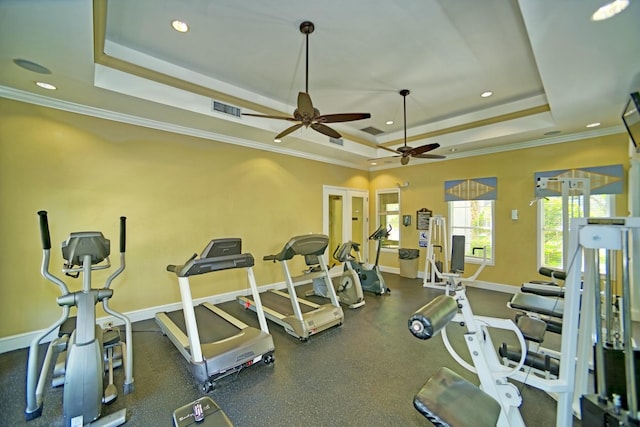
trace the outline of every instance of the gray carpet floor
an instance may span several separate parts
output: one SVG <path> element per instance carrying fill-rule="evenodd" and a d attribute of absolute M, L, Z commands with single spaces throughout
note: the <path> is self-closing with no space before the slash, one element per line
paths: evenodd
<path fill-rule="evenodd" d="M 432 425 L 413 408 L 413 396 L 439 367 L 447 366 L 474 383 L 479 383 L 474 375 L 464 370 L 448 355 L 440 337 L 426 341 L 415 339 L 407 329 L 407 319 L 415 311 L 442 291 L 422 287 L 420 279 L 409 279 L 385 273 L 387 284 L 392 290 L 391 295 L 381 296 L 365 293 L 366 306 L 355 310 L 344 308 L 345 320 L 343 325 L 311 337 L 308 342 L 301 342 L 284 332 L 281 326 L 268 322 L 275 344 L 275 363 L 271 365 L 258 364 L 219 381 L 215 390 L 209 394 L 222 408 L 236 426 L 427 426 Z M 173 410 L 202 396 L 198 385 L 191 375 L 188 365 L 167 337 L 163 336 L 153 319 L 134 323 L 134 365 L 135 393 L 120 396 L 103 411 L 107 414 L 126 407 L 129 426 L 171 426 Z M 0 354 L 0 426 L 61 426 L 62 389 L 46 389 L 43 416 L 27 423 L 24 419 L 27 349 Z M 517 383 L 524 401 L 520 409 L 527 426 L 555 426 L 556 402 L 544 392 Z M 505 306 L 511 295 L 468 287 L 467 293 L 475 314 L 511 318 L 515 314 Z M 219 305 L 246 323 L 259 327 L 255 314 L 245 310 L 235 301 Z M 450 337 L 462 347 L 462 327 L 451 323 L 447 328 Z M 120 392 L 123 379 L 122 369 L 115 372 L 115 380 Z M 302 295 L 305 289 L 304 285 L 298 291 Z M 501 343 L 493 336 L 495 346 Z M 311 300 L 327 302 L 311 296 Z"/>

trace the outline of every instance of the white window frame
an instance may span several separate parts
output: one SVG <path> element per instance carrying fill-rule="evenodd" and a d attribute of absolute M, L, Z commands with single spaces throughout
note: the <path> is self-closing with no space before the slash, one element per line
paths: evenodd
<path fill-rule="evenodd" d="M 381 251 L 386 252 L 396 252 L 401 246 L 401 235 L 400 231 L 401 217 L 401 193 L 399 188 L 391 188 L 389 189 L 380 189 L 376 190 L 376 228 L 381 225 L 380 219 L 382 215 L 388 216 L 391 215 L 397 215 L 398 219 L 398 224 L 393 227 L 392 234 L 397 234 L 397 246 L 382 246 L 384 243 L 384 239 L 381 243 Z M 398 211 L 381 211 L 380 202 L 380 196 L 384 194 L 396 194 L 398 199 Z"/>
<path fill-rule="evenodd" d="M 538 201 L 537 206 L 537 265 L 538 269 L 542 267 L 563 270 L 561 271 L 566 271 L 567 266 L 565 264 L 566 260 L 562 259 L 562 266 L 544 264 L 545 257 L 544 238 L 544 220 L 543 222 L 545 199 L 543 198 Z M 597 197 L 604 197 L 607 201 L 609 212 L 604 215 L 606 217 L 615 216 L 615 195 L 611 194 L 591 194 L 589 203 L 590 209 L 590 216 L 597 216 L 599 217 L 604 216 L 598 213 L 594 213 L 594 207 L 598 205 L 593 199 Z M 562 196 L 550 196 L 546 199 L 555 198 L 560 199 Z M 558 231 L 562 232 L 562 220 Z M 575 196 L 581 198 L 582 196 Z M 580 202 L 582 206 L 584 204 Z"/>
<path fill-rule="evenodd" d="M 490 228 L 491 250 L 487 253 L 486 264 L 491 266 L 495 265 L 495 249 L 496 245 L 495 236 L 495 200 L 481 200 L 484 202 L 489 202 L 491 206 L 491 226 Z M 472 244 L 467 237 L 465 240 L 465 263 L 476 264 L 481 264 L 483 261 L 483 256 L 482 252 L 472 255 L 469 253 L 472 249 Z M 463 200 L 459 201 L 447 201 L 449 222 L 448 226 L 449 235 L 452 236 L 455 234 L 454 229 L 459 229 L 462 227 L 454 227 L 454 205 L 458 202 L 472 202 L 475 200 Z M 473 227 L 469 226 L 468 229 L 476 229 Z"/>

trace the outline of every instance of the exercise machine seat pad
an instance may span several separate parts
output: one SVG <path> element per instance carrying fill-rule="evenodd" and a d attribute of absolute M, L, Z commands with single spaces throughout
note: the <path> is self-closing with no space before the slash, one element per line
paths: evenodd
<path fill-rule="evenodd" d="M 499 403 L 478 387 L 446 367 L 441 367 L 427 382 L 414 398 L 414 407 L 436 426 L 469 427 L 495 427 L 499 417 L 501 409 Z"/>
<path fill-rule="evenodd" d="M 545 321 L 538 319 L 533 318 L 528 316 L 523 315 L 521 316 L 516 316 L 516 324 L 522 333 L 524 338 L 528 341 L 532 341 L 538 343 L 543 343 L 545 333 L 547 329 L 547 325 Z"/>
<path fill-rule="evenodd" d="M 546 315 L 559 318 L 563 318 L 564 304 L 562 299 L 541 296 L 535 294 L 515 293 L 510 302 L 510 308 L 531 312 L 534 312 L 542 315 Z"/>
<path fill-rule="evenodd" d="M 564 298 L 565 294 L 565 288 L 557 285 L 551 282 L 542 282 L 530 281 L 522 284 L 521 289 L 522 292 L 551 297 Z"/>

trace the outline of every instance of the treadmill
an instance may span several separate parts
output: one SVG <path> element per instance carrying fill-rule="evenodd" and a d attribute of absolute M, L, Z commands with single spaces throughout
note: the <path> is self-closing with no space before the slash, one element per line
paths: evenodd
<path fill-rule="evenodd" d="M 292 237 L 278 254 L 264 256 L 263 260 L 267 261 L 280 262 L 283 271 L 288 293 L 277 290 L 269 290 L 261 295 L 264 314 L 270 320 L 284 327 L 286 332 L 302 341 L 307 341 L 310 336 L 335 326 L 341 326 L 345 317 L 331 281 L 330 275 L 323 255 L 329 243 L 328 236 L 321 234 L 309 234 Z M 320 305 L 298 297 L 295 290 L 295 283 L 307 282 L 321 277 L 325 282 L 331 303 Z M 320 265 L 320 270 L 295 277 L 291 277 L 287 262 L 297 255 L 304 256 L 308 264 L 311 259 Z M 240 296 L 237 301 L 243 306 L 257 312 L 260 317 L 260 299 L 252 300 L 248 297 Z"/>
<path fill-rule="evenodd" d="M 202 384 L 202 390 L 205 394 L 215 388 L 215 381 L 261 361 L 269 364 L 273 362 L 274 343 L 268 329 L 253 271 L 254 259 L 250 253 L 241 253 L 241 238 L 221 238 L 210 241 L 198 259 L 196 253 L 183 265 L 168 265 L 166 270 L 177 274 L 182 303 L 182 310 L 156 313 L 156 322 L 190 364 L 193 376 Z M 194 307 L 190 289 L 189 277 L 219 271 L 245 267 L 252 293 L 255 299 L 260 329 L 247 325 L 211 303 L 206 302 Z"/>

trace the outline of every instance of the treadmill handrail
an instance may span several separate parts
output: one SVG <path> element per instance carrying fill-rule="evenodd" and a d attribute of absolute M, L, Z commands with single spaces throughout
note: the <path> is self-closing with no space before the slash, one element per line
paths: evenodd
<path fill-rule="evenodd" d="M 230 255 L 217 257 L 197 259 L 193 257 L 183 265 L 167 265 L 167 271 L 175 273 L 179 277 L 185 277 L 203 274 L 230 269 L 252 267 L 254 264 L 254 258 L 249 252 L 244 254 Z"/>

